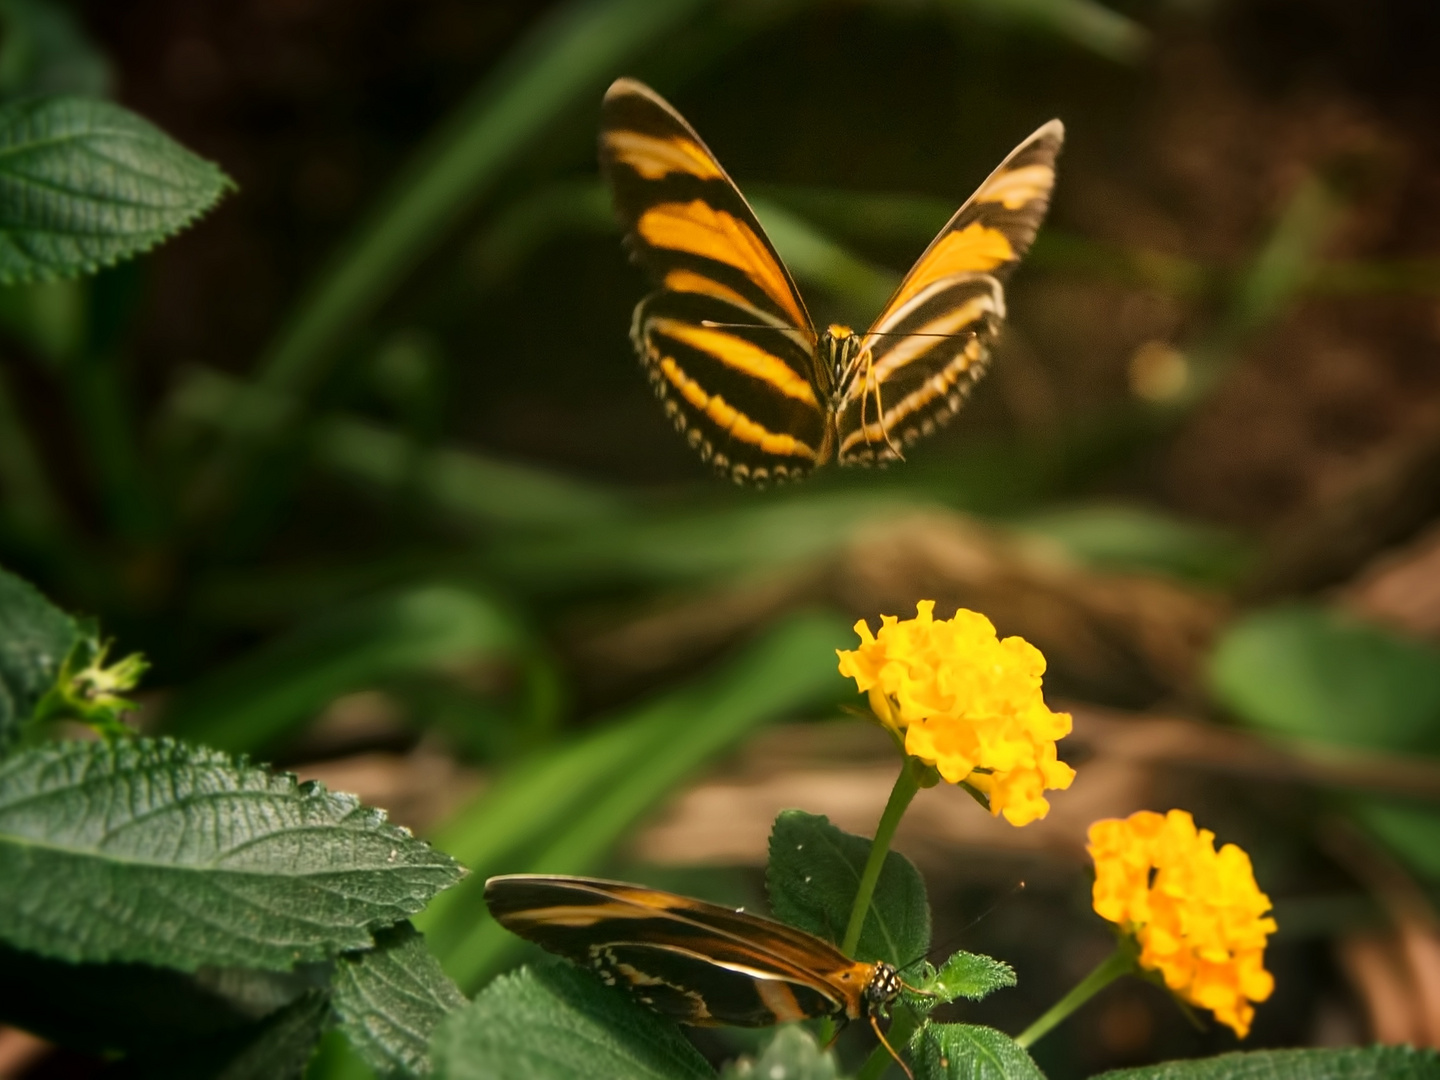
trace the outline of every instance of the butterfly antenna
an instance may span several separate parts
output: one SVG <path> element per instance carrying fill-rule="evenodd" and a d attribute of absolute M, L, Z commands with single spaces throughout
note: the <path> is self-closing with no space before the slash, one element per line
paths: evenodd
<path fill-rule="evenodd" d="M 905 1073 L 909 1080 L 914 1080 L 914 1075 L 910 1068 L 898 1054 L 880 1029 L 876 1016 L 872 1012 L 869 1017 L 872 1028 L 880 1042 Z"/>

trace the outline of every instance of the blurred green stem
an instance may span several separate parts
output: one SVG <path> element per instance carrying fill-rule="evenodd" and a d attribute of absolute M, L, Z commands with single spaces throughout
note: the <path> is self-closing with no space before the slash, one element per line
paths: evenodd
<path fill-rule="evenodd" d="M 1014 1039 L 1017 1044 L 1027 1049 L 1097 993 L 1121 976 L 1131 973 L 1136 969 L 1136 951 L 1133 939 L 1125 937 L 1118 942 L 1114 951 L 1059 1001 Z"/>
<path fill-rule="evenodd" d="M 881 818 L 859 884 L 841 947 L 846 956 L 854 956 L 872 897 L 898 824 L 921 786 L 915 759 L 906 757 Z"/>

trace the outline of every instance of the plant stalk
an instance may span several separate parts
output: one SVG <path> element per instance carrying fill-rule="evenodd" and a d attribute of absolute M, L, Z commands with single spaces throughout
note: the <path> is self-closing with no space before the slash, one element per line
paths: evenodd
<path fill-rule="evenodd" d="M 1014 1039 L 1017 1044 L 1027 1049 L 1097 993 L 1118 978 L 1135 970 L 1136 953 L 1133 942 L 1122 938 L 1113 952 L 1053 1006 Z"/>
<path fill-rule="evenodd" d="M 879 823 L 859 884 L 841 946 L 846 956 L 854 956 L 876 886 L 898 824 L 921 786 L 912 759 L 907 757 L 891 793 Z"/>

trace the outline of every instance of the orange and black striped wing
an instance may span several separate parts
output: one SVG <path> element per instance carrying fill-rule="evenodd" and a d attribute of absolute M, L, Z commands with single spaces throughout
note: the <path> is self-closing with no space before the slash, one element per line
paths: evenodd
<path fill-rule="evenodd" d="M 648 1006 L 680 1022 L 695 1025 L 764 1026 L 818 1016 L 860 1016 L 863 1010 L 862 995 L 874 966 L 850 960 L 828 943 L 769 919 L 642 886 L 587 878 L 532 875 L 509 875 L 488 879 L 485 894 L 490 913 L 508 930 L 596 971 L 605 982 L 627 988 Z"/>
<path fill-rule="evenodd" d="M 603 102 L 599 157 L 634 259 L 651 275 L 658 289 L 637 306 L 631 331 L 635 347 L 672 420 L 695 449 L 720 472 L 740 481 L 764 481 L 802 475 L 820 461 L 827 421 L 814 387 L 815 332 L 795 285 L 741 193 L 687 122 L 655 92 L 635 80 L 619 79 L 608 89 Z"/>
<path fill-rule="evenodd" d="M 1062 122 L 1054 120 L 1042 126 L 1011 153 L 949 221 L 912 268 L 862 341 L 858 362 L 846 385 L 837 409 L 838 459 L 843 466 L 896 459 L 899 449 L 930 433 L 955 414 L 987 365 L 991 345 L 1005 317 L 1004 281 L 1031 245 L 1048 208 L 1055 177 L 1055 162 L 1065 137 Z"/>

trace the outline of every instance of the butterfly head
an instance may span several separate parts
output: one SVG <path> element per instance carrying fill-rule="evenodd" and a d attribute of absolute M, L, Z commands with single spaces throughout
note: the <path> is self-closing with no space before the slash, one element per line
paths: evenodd
<path fill-rule="evenodd" d="M 870 979 L 864 991 L 864 996 L 867 1009 L 871 1014 L 880 1013 L 899 995 L 904 985 L 896 968 L 890 964 L 882 961 L 876 963 Z"/>
<path fill-rule="evenodd" d="M 821 369 L 829 379 L 829 388 L 833 393 L 846 385 L 849 373 L 853 368 L 860 351 L 861 339 L 850 327 L 840 324 L 831 324 L 820 336 L 817 349 Z"/>

